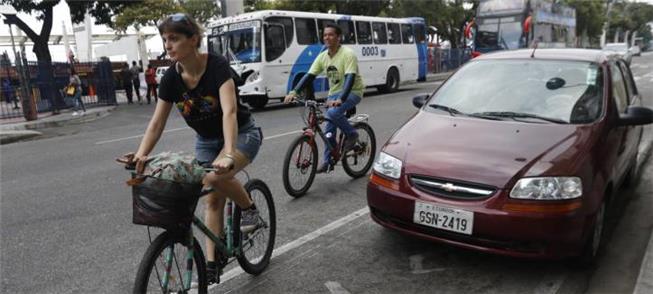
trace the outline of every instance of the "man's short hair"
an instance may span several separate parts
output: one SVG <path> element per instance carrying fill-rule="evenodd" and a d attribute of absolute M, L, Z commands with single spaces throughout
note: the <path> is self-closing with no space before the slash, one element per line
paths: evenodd
<path fill-rule="evenodd" d="M 340 36 L 342 35 L 342 31 L 340 27 L 335 24 L 331 23 L 327 23 L 329 24 L 326 24 L 324 29 L 326 30 L 328 28 L 333 28 L 338 36 Z"/>

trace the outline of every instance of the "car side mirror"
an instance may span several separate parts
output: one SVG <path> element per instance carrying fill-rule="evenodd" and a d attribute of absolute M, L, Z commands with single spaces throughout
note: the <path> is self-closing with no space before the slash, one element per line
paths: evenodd
<path fill-rule="evenodd" d="M 424 105 L 430 94 L 419 94 L 421 95 L 414 96 L 412 102 L 415 107 L 420 108 Z"/>
<path fill-rule="evenodd" d="M 653 110 L 649 108 L 645 107 L 637 106 L 628 106 L 626 113 L 620 114 L 618 125 L 621 126 L 628 126 L 643 125 L 653 123 Z"/>

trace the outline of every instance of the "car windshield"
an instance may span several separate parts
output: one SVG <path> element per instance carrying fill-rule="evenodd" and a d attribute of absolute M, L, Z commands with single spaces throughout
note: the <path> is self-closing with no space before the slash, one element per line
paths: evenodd
<path fill-rule="evenodd" d="M 612 51 L 619 52 L 627 51 L 627 45 L 625 44 L 607 44 L 603 49 L 608 51 Z"/>
<path fill-rule="evenodd" d="M 261 37 L 260 32 L 254 27 L 249 27 L 225 32 L 219 35 L 214 35 L 209 37 L 209 49 L 216 54 L 223 55 L 232 63 L 244 63 L 261 62 L 261 54 L 260 50 L 261 46 Z"/>
<path fill-rule="evenodd" d="M 451 77 L 435 94 L 427 103 L 455 109 L 462 114 L 485 119 L 501 119 L 545 123 L 566 123 L 579 124 L 592 122 L 601 115 L 603 91 L 602 70 L 597 64 L 586 62 L 542 60 L 480 60 L 468 64 Z M 427 107 L 428 111 L 442 111 L 435 107 Z"/>

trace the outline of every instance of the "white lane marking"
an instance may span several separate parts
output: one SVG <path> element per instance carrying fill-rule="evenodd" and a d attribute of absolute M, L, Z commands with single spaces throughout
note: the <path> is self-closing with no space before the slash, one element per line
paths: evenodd
<path fill-rule="evenodd" d="M 345 289 L 341 284 L 335 281 L 327 281 L 324 285 L 326 286 L 330 293 L 335 294 L 350 294 L 350 292 Z"/>
<path fill-rule="evenodd" d="M 143 134 L 134 136 L 120 138 L 109 140 L 101 141 L 94 143 L 97 145 L 98 145 L 115 142 L 131 139 L 138 138 L 140 138 L 144 136 Z M 178 128 L 167 130 L 166 130 L 162 133 L 167 133 L 181 130 L 190 128 L 188 127 L 181 127 L 183 128 Z"/>
<path fill-rule="evenodd" d="M 413 255 L 409 256 L 409 266 L 411 269 L 411 273 L 414 274 L 421 274 L 428 273 L 436 271 L 441 272 L 439 271 L 444 271 L 447 269 L 445 268 L 438 268 L 424 269 L 423 266 L 423 262 L 422 262 L 424 258 L 421 254 L 415 254 L 417 255 Z"/>
<path fill-rule="evenodd" d="M 136 138 L 140 138 L 144 136 L 145 135 L 135 135 L 137 136 L 132 136 L 114 139 L 96 142 L 95 144 L 98 145 L 115 142 L 127 140 Z M 266 140 L 280 137 L 297 133 L 302 132 L 301 130 L 296 130 L 294 131 L 288 132 L 271 136 L 267 137 L 264 136 L 264 140 Z M 178 128 L 164 131 L 164 133 L 166 133 L 187 129 L 189 129 L 189 127 L 181 127 L 183 128 Z"/>
<path fill-rule="evenodd" d="M 264 140 L 266 140 L 280 137 L 293 134 L 303 132 L 300 130 L 294 130 L 296 131 L 292 131 L 280 134 L 270 136 L 266 137 L 264 134 Z"/>
<path fill-rule="evenodd" d="M 272 259 L 298 247 L 336 229 L 369 213 L 369 207 L 365 207 L 330 223 L 318 229 L 284 245 L 278 248 L 274 249 L 271 258 Z M 222 283 L 236 277 L 244 272 L 240 267 L 235 267 L 222 275 L 220 279 Z M 216 283 L 208 288 L 212 289 L 218 286 Z"/>

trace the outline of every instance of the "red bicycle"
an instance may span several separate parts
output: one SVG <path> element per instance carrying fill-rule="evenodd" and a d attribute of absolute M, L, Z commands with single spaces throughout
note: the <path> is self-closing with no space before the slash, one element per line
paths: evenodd
<path fill-rule="evenodd" d="M 373 129 L 367 122 L 369 117 L 367 114 L 348 115 L 348 120 L 359 134 L 359 138 L 352 148 L 344 150 L 345 135 L 339 131 L 336 146 L 331 146 L 324 133 L 320 126 L 322 122 L 328 121 L 321 108 L 324 108 L 325 103 L 307 99 L 295 99 L 299 102 L 303 103 L 304 107 L 301 112 L 302 118 L 306 125 L 303 129 L 303 133 L 292 141 L 285 156 L 283 170 L 283 181 L 285 190 L 293 197 L 301 197 L 308 191 L 315 177 L 318 164 L 318 147 L 316 143 L 316 137 L 321 138 L 324 144 L 331 147 L 331 160 L 327 171 L 332 171 L 338 161 L 342 160 L 343 168 L 347 174 L 353 178 L 358 178 L 367 174 L 373 164 L 376 148 L 376 141 Z"/>

